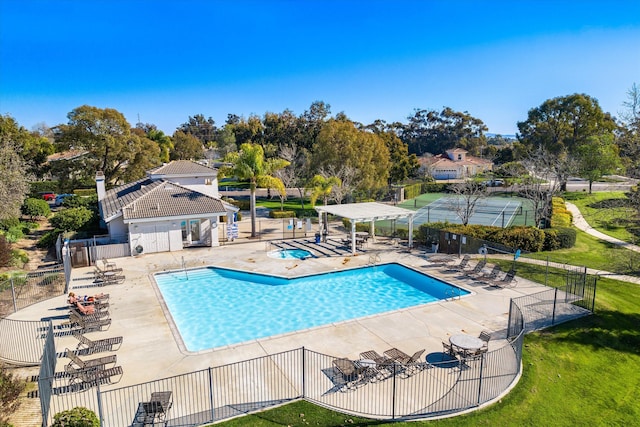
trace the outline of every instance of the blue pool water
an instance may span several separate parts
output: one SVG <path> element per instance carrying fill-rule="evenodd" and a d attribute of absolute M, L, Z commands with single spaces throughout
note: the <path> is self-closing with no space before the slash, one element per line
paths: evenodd
<path fill-rule="evenodd" d="M 450 297 L 453 290 L 457 295 L 465 295 L 469 292 L 397 264 L 385 264 L 380 266 L 367 267 L 289 279 L 217 268 L 205 268 L 195 270 L 155 274 L 155 280 L 188 351 L 197 351 L 309 328 L 428 303 Z"/>
<path fill-rule="evenodd" d="M 304 259 L 308 258 L 313 257 L 312 253 L 306 250 L 300 249 L 279 249 L 281 250 L 272 251 L 268 254 L 271 258 L 282 259 Z"/>

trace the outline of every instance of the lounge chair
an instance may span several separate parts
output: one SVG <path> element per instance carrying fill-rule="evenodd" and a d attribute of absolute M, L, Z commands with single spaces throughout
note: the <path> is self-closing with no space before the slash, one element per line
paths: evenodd
<path fill-rule="evenodd" d="M 384 352 L 385 355 L 393 360 L 400 365 L 401 365 L 406 375 L 408 376 L 416 371 L 423 369 L 425 365 L 419 362 L 419 359 L 425 351 L 425 349 L 418 350 L 411 356 L 396 348 L 392 348 Z"/>
<path fill-rule="evenodd" d="M 488 331 L 484 330 L 479 334 L 479 338 L 483 341 L 483 345 L 481 349 L 487 351 L 488 349 L 488 344 L 491 339 L 491 333 Z"/>
<path fill-rule="evenodd" d="M 375 362 L 376 378 L 381 379 L 385 378 L 394 373 L 394 365 L 395 361 L 385 356 L 379 354 L 374 350 L 371 350 L 360 353 L 361 359 L 369 360 L 373 360 Z"/>
<path fill-rule="evenodd" d="M 516 272 L 514 270 L 510 270 L 502 279 L 487 280 L 485 279 L 481 281 L 489 284 L 490 286 L 502 288 L 509 287 L 516 287 L 516 281 L 515 276 Z"/>
<path fill-rule="evenodd" d="M 119 349 L 123 341 L 123 337 L 121 336 L 101 339 L 95 341 L 88 338 L 78 331 L 73 331 L 72 334 L 79 342 L 77 348 L 78 349 L 86 349 L 89 354 L 96 353 L 103 351 L 114 351 Z"/>
<path fill-rule="evenodd" d="M 118 269 L 116 263 L 112 261 L 109 261 L 105 258 L 107 257 L 103 257 L 101 261 L 102 261 L 104 270 L 117 270 L 122 271 L 122 268 Z"/>
<path fill-rule="evenodd" d="M 125 275 L 117 274 L 120 272 L 115 270 L 104 271 L 97 268 L 94 275 L 94 283 L 106 285 L 111 284 L 119 284 L 123 283 L 125 279 Z"/>
<path fill-rule="evenodd" d="M 72 375 L 83 371 L 98 370 L 102 370 L 107 369 L 107 365 L 115 365 L 117 361 L 117 357 L 116 354 L 87 360 L 83 360 L 74 353 L 68 349 L 66 349 L 66 357 L 72 361 L 69 364 L 65 366 L 65 372 Z"/>
<path fill-rule="evenodd" d="M 345 380 L 345 387 L 350 388 L 356 386 L 362 380 L 361 375 L 366 368 L 357 364 L 353 361 L 349 359 L 345 358 L 337 358 L 339 359 L 334 359 L 332 363 Z"/>
<path fill-rule="evenodd" d="M 485 274 L 481 273 L 475 274 L 469 274 L 467 275 L 479 281 L 488 280 L 495 280 L 498 276 L 502 270 L 499 264 L 494 264 L 493 268 L 492 269 L 489 273 Z"/>
<path fill-rule="evenodd" d="M 69 385 L 72 391 L 80 391 L 97 385 L 98 384 L 114 384 L 120 381 L 123 374 L 123 370 L 121 366 L 115 366 L 107 369 L 99 369 L 83 371 L 80 371 L 70 375 Z M 116 381 L 113 377 L 117 377 Z"/>
<path fill-rule="evenodd" d="M 470 260 L 470 255 L 464 255 L 464 256 L 458 264 L 450 266 L 446 266 L 444 270 L 445 271 L 455 271 L 460 272 L 464 270 L 467 266 Z"/>
<path fill-rule="evenodd" d="M 109 311 L 107 306 L 103 306 L 98 308 L 99 309 L 94 309 L 93 313 L 85 313 L 83 312 L 75 306 L 69 308 L 69 312 L 70 316 L 73 315 L 90 319 L 99 319 L 104 318 L 109 316 Z"/>
<path fill-rule="evenodd" d="M 486 260 L 484 259 L 480 259 L 472 269 L 467 269 L 463 270 L 466 276 L 470 276 L 470 277 L 481 273 L 486 264 Z"/>
<path fill-rule="evenodd" d="M 111 319 L 108 317 L 98 317 L 95 315 L 83 315 L 73 311 L 70 314 L 70 324 L 73 326 L 77 326 L 83 331 L 104 330 L 108 329 L 111 323 Z"/>
<path fill-rule="evenodd" d="M 153 392 L 148 402 L 140 402 L 135 417 L 133 427 L 139 427 L 150 425 L 155 425 L 158 423 L 165 425 L 164 421 L 168 410 L 170 409 L 172 405 L 171 399 L 172 391 L 166 391 L 164 392 Z"/>

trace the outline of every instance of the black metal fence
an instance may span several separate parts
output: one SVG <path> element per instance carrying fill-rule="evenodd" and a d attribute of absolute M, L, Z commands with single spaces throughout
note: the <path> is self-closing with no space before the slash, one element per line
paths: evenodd
<path fill-rule="evenodd" d="M 61 265 L 56 268 L 17 274 L 4 281 L 0 282 L 0 318 L 13 313 L 32 304 L 49 299 L 55 296 L 61 295 L 66 292 L 66 283 L 64 275 L 64 270 Z"/>
<path fill-rule="evenodd" d="M 521 334 L 506 345 L 480 356 L 460 361 L 454 358 L 444 358 L 440 352 L 427 355 L 426 362 L 392 365 L 384 376 L 354 381 L 343 376 L 332 363 L 335 357 L 303 348 L 136 385 L 102 391 L 103 385 L 72 392 L 68 385 L 70 378 L 64 375 L 45 376 L 42 369 L 39 386 L 50 389 L 40 391 L 41 398 L 49 398 L 43 403 L 43 419 L 50 423 L 55 413 L 78 406 L 86 407 L 99 414 L 102 426 L 134 426 L 143 424 L 140 414 L 153 393 L 169 393 L 171 402 L 162 415 L 167 426 L 197 426 L 252 412 L 302 398 L 322 406 L 356 415 L 384 419 L 405 419 L 431 417 L 476 407 L 497 397 L 505 391 L 519 374 L 522 346 Z"/>
<path fill-rule="evenodd" d="M 99 415 L 102 426 L 136 426 L 144 424 L 141 417 L 153 394 L 170 395 L 170 403 L 163 408 L 161 421 L 168 426 L 197 426 L 221 420 L 299 399 L 304 399 L 330 409 L 377 419 L 403 419 L 426 418 L 453 413 L 477 407 L 498 397 L 508 389 L 520 372 L 524 335 L 526 331 L 553 325 L 590 312 L 581 306 L 592 307 L 597 277 L 588 277 L 582 269 L 567 273 L 567 286 L 511 300 L 506 339 L 501 346 L 478 356 L 465 359 L 450 357 L 439 351 L 428 354 L 420 363 L 392 365 L 385 375 L 346 378 L 332 363 L 336 357 L 301 348 L 240 362 L 130 386 L 115 388 L 115 384 L 100 382 L 79 388 L 70 387 L 72 377 L 65 373 L 55 373 L 56 360 L 55 333 L 49 322 L 26 322 L 9 326 L 0 322 L 0 332 L 8 336 L 27 337 L 26 341 L 36 336 L 42 360 L 38 383 L 42 409 L 43 425 L 49 425 L 56 413 L 79 406 L 88 408 Z"/>
<path fill-rule="evenodd" d="M 31 366 L 36 366 L 40 364 L 43 353 L 43 349 L 46 339 L 46 329 L 50 323 L 46 321 L 32 321 L 14 320 L 6 318 L 0 318 L 0 360 L 16 365 Z"/>

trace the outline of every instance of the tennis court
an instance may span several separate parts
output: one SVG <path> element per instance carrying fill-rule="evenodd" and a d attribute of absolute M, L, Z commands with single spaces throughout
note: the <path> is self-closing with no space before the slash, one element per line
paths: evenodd
<path fill-rule="evenodd" d="M 469 224 L 488 225 L 502 227 L 507 227 L 513 224 L 517 218 L 523 216 L 523 208 L 522 201 L 514 198 L 489 197 L 477 201 L 475 208 L 469 219 Z M 424 223 L 441 222 L 457 223 L 458 224 L 463 223 L 456 212 L 462 210 L 466 203 L 465 197 L 447 196 L 443 196 L 418 209 L 414 218 L 414 226 L 418 226 Z"/>

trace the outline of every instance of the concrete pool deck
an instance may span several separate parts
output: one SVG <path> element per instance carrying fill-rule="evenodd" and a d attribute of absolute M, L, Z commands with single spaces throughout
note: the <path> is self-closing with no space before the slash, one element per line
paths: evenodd
<path fill-rule="evenodd" d="M 410 354 L 419 349 L 426 349 L 425 354 L 442 351 L 442 343 L 454 334 L 465 333 L 477 336 L 482 329 L 494 332 L 489 350 L 506 345 L 505 338 L 510 299 L 548 289 L 542 285 L 519 278 L 515 288 L 499 289 L 461 278 L 459 274 L 445 273 L 418 251 L 408 252 L 403 248 L 382 243 L 370 243 L 365 253 L 354 256 L 321 257 L 302 260 L 279 260 L 268 257 L 271 244 L 259 242 L 208 248 L 190 249 L 172 253 L 147 254 L 136 257 L 114 259 L 127 278 L 123 284 L 96 286 L 92 283 L 93 267 L 75 268 L 72 273 L 70 289 L 79 294 L 110 293 L 111 327 L 106 331 L 87 333 L 88 338 L 97 339 L 122 335 L 125 341 L 117 352 L 118 362 L 124 369 L 124 378 L 115 387 L 127 386 L 303 347 L 336 357 L 359 358 L 359 352 L 373 349 L 380 353 L 394 346 Z M 183 264 L 188 268 L 216 266 L 290 277 L 368 265 L 372 261 L 379 263 L 398 262 L 471 291 L 471 295 L 459 299 L 439 302 L 327 325 L 310 329 L 194 353 L 185 351 L 180 344 L 171 321 L 167 317 L 152 278 L 153 273 L 182 269 Z M 38 320 L 52 318 L 54 325 L 62 324 L 67 313 L 66 296 L 60 296 L 23 309 L 9 318 L 19 320 Z M 57 352 L 76 348 L 77 340 L 71 336 L 60 336 L 56 338 Z M 63 371 L 68 359 L 59 357 L 56 372 Z"/>

